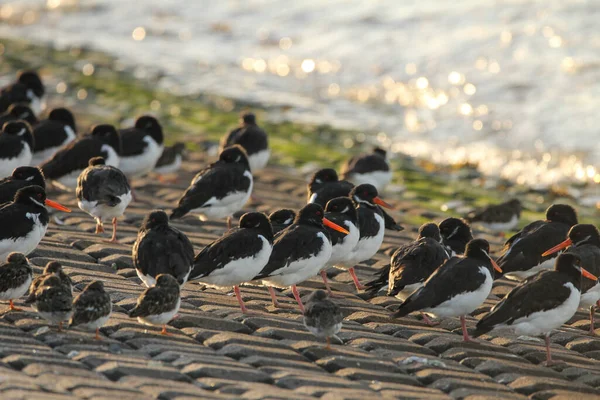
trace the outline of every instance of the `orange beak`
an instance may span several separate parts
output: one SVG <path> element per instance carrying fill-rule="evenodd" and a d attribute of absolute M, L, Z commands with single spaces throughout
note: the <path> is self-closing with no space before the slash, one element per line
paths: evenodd
<path fill-rule="evenodd" d="M 380 198 L 379 197 L 375 197 L 373 200 L 375 204 L 376 204 L 389 209 L 393 209 L 393 207 L 391 205 Z"/>
<path fill-rule="evenodd" d="M 491 261 L 493 267 L 497 272 L 502 273 L 502 270 L 496 262 L 490 257 L 490 261 Z"/>
<path fill-rule="evenodd" d="M 581 272 L 583 276 L 591 280 L 597 280 L 597 277 L 592 274 L 583 268 L 581 268 Z"/>
<path fill-rule="evenodd" d="M 61 211 L 68 212 L 70 213 L 71 211 L 72 210 L 54 201 L 47 199 L 45 201 L 45 205 L 56 209 Z"/>
<path fill-rule="evenodd" d="M 543 253 L 542 252 L 542 257 L 544 257 L 557 252 L 571 245 L 572 245 L 572 243 L 571 239 L 567 238 L 566 240 L 548 250 Z"/>
<path fill-rule="evenodd" d="M 346 235 L 350 233 L 345 229 L 329 220 L 327 218 L 323 218 L 323 224 L 328 227 L 342 233 L 346 234 Z"/>

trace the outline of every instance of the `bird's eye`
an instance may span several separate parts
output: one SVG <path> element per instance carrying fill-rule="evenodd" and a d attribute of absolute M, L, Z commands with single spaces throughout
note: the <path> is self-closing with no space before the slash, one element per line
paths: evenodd
<path fill-rule="evenodd" d="M 368 195 L 368 192 L 366 191 L 363 192 L 364 195 Z"/>
<path fill-rule="evenodd" d="M 42 197 L 43 197 L 41 193 L 40 192 L 37 196 L 38 199 L 42 199 Z"/>

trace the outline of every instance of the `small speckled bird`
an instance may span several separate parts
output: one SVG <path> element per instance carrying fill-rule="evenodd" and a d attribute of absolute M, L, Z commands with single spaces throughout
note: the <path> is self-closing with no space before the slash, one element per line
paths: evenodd
<path fill-rule="evenodd" d="M 75 299 L 73 305 L 74 311 L 70 321 L 70 327 L 78 326 L 83 329 L 95 331 L 95 339 L 100 341 L 99 329 L 109 320 L 112 310 L 112 304 L 110 296 L 104 289 L 104 284 L 100 281 L 96 280 L 87 285 L 84 289 Z"/>
<path fill-rule="evenodd" d="M 63 322 L 69 320 L 73 313 L 73 308 L 72 304 L 73 300 L 72 294 L 69 288 L 63 283 L 58 275 L 52 274 L 44 279 L 40 284 L 35 294 L 35 305 L 40 316 L 44 319 L 52 323 L 58 324 L 58 332 L 62 331 Z"/>
<path fill-rule="evenodd" d="M 166 326 L 168 322 L 172 320 L 178 312 L 181 303 L 180 294 L 180 288 L 178 282 L 173 276 L 166 274 L 162 274 L 156 277 L 156 285 L 145 290 L 138 299 L 137 304 L 129 313 L 129 317 L 133 318 L 137 318 L 138 322 L 147 325 L 162 326 L 161 335 L 168 335 Z"/>
<path fill-rule="evenodd" d="M 0 300 L 9 300 L 9 310 L 20 311 L 20 309 L 15 307 L 13 303 L 13 300 L 24 296 L 31 283 L 33 276 L 33 271 L 26 257 L 20 253 L 10 253 L 6 262 L 0 264 Z"/>
<path fill-rule="evenodd" d="M 54 274 L 59 277 L 63 285 L 69 289 L 72 293 L 72 281 L 70 277 L 63 271 L 62 266 L 59 262 L 55 261 L 51 261 L 46 264 L 42 274 L 35 278 L 31 283 L 29 287 L 29 295 L 25 303 L 33 303 L 35 300 L 35 295 L 37 290 L 44 279 L 49 276 Z"/>
<path fill-rule="evenodd" d="M 327 342 L 326 349 L 331 350 L 330 338 L 336 335 L 342 328 L 343 315 L 339 307 L 329 299 L 327 293 L 322 290 L 315 290 L 309 297 L 305 308 L 303 320 L 305 326 L 311 333 L 320 338 L 325 338 Z"/>

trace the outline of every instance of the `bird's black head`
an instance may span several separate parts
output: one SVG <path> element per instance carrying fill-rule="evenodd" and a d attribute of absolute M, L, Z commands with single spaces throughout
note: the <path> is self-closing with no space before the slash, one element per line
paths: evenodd
<path fill-rule="evenodd" d="M 268 218 L 264 213 L 256 212 L 250 212 L 243 215 L 242 216 L 239 221 L 239 226 L 240 228 L 256 230 L 258 233 L 263 235 L 267 240 L 272 241 L 273 237 L 273 233 L 272 228 L 270 222 Z"/>
<path fill-rule="evenodd" d="M 104 292 L 104 286 L 103 282 L 99 280 L 94 280 L 96 281 L 93 281 L 86 286 L 84 290 L 87 291 Z"/>
<path fill-rule="evenodd" d="M 377 204 L 379 199 L 377 189 L 373 185 L 369 184 L 362 184 L 353 188 L 349 195 L 351 199 L 353 199 L 356 204 L 365 204 L 373 207 Z"/>
<path fill-rule="evenodd" d="M 165 288 L 177 288 L 178 292 L 180 286 L 176 278 L 169 274 L 161 274 L 156 277 L 156 285 L 154 286 Z"/>
<path fill-rule="evenodd" d="M 256 125 L 256 118 L 255 114 L 251 113 L 246 113 L 242 115 L 242 120 L 243 124 L 248 125 Z"/>
<path fill-rule="evenodd" d="M 21 166 L 16 168 L 12 173 L 12 178 L 16 180 L 25 181 L 29 182 L 33 185 L 36 185 L 45 188 L 45 179 L 40 169 L 36 167 L 25 166 Z"/>
<path fill-rule="evenodd" d="M 168 216 L 164 211 L 160 210 L 154 210 L 147 215 L 146 216 L 142 224 L 142 229 L 152 229 L 161 226 L 168 226 L 169 220 Z"/>
<path fill-rule="evenodd" d="M 357 212 L 353 202 L 349 197 L 339 197 L 331 200 L 326 204 L 325 211 L 328 212 L 344 214 L 346 216 L 351 220 L 349 221 L 356 222 L 358 219 Z"/>
<path fill-rule="evenodd" d="M 575 210 L 572 206 L 564 204 L 552 204 L 546 211 L 546 218 L 548 221 L 565 223 L 570 226 L 576 225 L 578 222 L 577 214 Z"/>
<path fill-rule="evenodd" d="M 555 263 L 554 270 L 568 275 L 572 278 L 573 281 L 578 283 L 577 288 L 581 287 L 580 286 L 582 271 L 581 259 L 575 254 L 566 252 L 559 255 L 556 259 Z"/>
<path fill-rule="evenodd" d="M 489 257 L 490 247 L 488 241 L 484 239 L 474 239 L 467 243 L 465 252 L 465 256 L 469 257 L 478 258 L 483 258 L 488 259 Z"/>
<path fill-rule="evenodd" d="M 26 86 L 27 88 L 32 90 L 34 94 L 38 97 L 42 97 L 45 93 L 45 89 L 43 84 L 37 72 L 33 71 L 23 71 L 18 74 L 18 79 L 17 77 L 18 82 Z"/>
<path fill-rule="evenodd" d="M 31 109 L 28 105 L 24 104 L 17 103 L 12 105 L 8 109 L 8 113 L 12 115 L 16 119 L 24 120 L 28 122 L 28 123 L 32 125 L 36 124 L 38 120 L 35 115 Z"/>
<path fill-rule="evenodd" d="M 298 224 L 303 224 L 316 225 L 322 228 L 323 224 L 324 210 L 319 204 L 311 203 L 304 206 L 298 213 L 294 222 Z"/>
<path fill-rule="evenodd" d="M 46 264 L 46 265 L 44 269 L 44 274 L 53 274 L 62 271 L 62 266 L 59 262 L 55 261 L 51 261 Z"/>
<path fill-rule="evenodd" d="M 600 247 L 600 233 L 598 229 L 595 225 L 589 224 L 577 224 L 572 227 L 568 233 L 568 237 L 571 241 L 574 246 L 586 244 L 591 244 Z"/>
<path fill-rule="evenodd" d="M 307 300 L 307 304 L 309 302 L 322 301 L 328 298 L 329 297 L 327 292 L 323 290 L 319 289 L 314 291 L 313 291 L 310 295 Z"/>
<path fill-rule="evenodd" d="M 121 138 L 119 134 L 113 125 L 107 124 L 100 124 L 94 126 L 91 131 L 92 136 L 101 140 L 105 143 L 109 145 L 119 154 L 121 153 L 122 149 L 122 145 Z"/>
<path fill-rule="evenodd" d="M 33 205 L 43 208 L 45 210 L 46 195 L 45 191 L 42 187 L 38 186 L 29 186 L 19 189 L 16 193 L 14 199 L 14 203 Z"/>
<path fill-rule="evenodd" d="M 418 233 L 418 238 L 430 238 L 435 240 L 439 242 L 442 240 L 439 227 L 434 223 L 427 223 L 420 226 Z"/>
<path fill-rule="evenodd" d="M 470 226 L 463 220 L 458 218 L 451 217 L 445 219 L 439 224 L 439 228 L 442 239 L 442 243 L 452 248 L 452 250 L 458 254 L 464 253 L 466 244 L 473 239 Z"/>
<path fill-rule="evenodd" d="M 3 133 L 13 135 L 19 137 L 28 144 L 32 151 L 34 146 L 34 140 L 31 125 L 27 122 L 23 120 L 17 120 L 15 121 L 10 121 L 5 123 L 2 129 Z"/>
<path fill-rule="evenodd" d="M 90 167 L 101 165 L 105 165 L 105 160 L 103 157 L 99 156 L 100 157 L 94 157 L 89 159 L 88 164 Z"/>
<path fill-rule="evenodd" d="M 224 149 L 219 156 L 219 160 L 228 163 L 238 163 L 243 165 L 249 168 L 248 158 L 246 152 L 241 145 L 234 145 Z"/>
<path fill-rule="evenodd" d="M 163 143 L 164 139 L 163 131 L 162 127 L 156 118 L 149 115 L 145 115 L 138 117 L 135 123 L 135 127 L 148 133 L 159 145 Z"/>
<path fill-rule="evenodd" d="M 7 262 L 21 265 L 28 264 L 28 261 L 25 255 L 21 253 L 15 252 L 11 252 L 8 256 L 6 260 Z"/>
<path fill-rule="evenodd" d="M 518 199 L 512 199 L 506 203 L 508 206 L 516 212 L 520 214 L 520 213 L 522 210 L 522 204 L 520 200 Z"/>
<path fill-rule="evenodd" d="M 333 182 L 337 182 L 339 179 L 337 173 L 334 169 L 326 168 L 327 169 L 322 169 L 316 172 L 311 179 L 310 184 L 320 184 Z"/>
<path fill-rule="evenodd" d="M 72 113 L 68 109 L 64 108 L 54 108 L 49 114 L 48 119 L 54 121 L 61 122 L 66 125 L 70 126 L 75 132 L 76 130 L 75 119 Z"/>
<path fill-rule="evenodd" d="M 373 153 L 380 156 L 385 159 L 387 157 L 387 153 L 384 149 L 379 147 L 375 147 L 373 150 Z"/>
<path fill-rule="evenodd" d="M 269 215 L 269 220 L 272 224 L 276 224 L 285 226 L 289 226 L 293 223 L 296 216 L 296 212 L 291 209 L 280 209 L 275 211 Z"/>

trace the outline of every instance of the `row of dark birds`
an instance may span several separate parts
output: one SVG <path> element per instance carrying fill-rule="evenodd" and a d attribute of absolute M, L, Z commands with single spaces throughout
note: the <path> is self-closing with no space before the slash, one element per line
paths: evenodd
<path fill-rule="evenodd" d="M 391 179 L 391 170 L 382 149 L 372 153 L 354 157 L 344 166 L 342 181 L 334 169 L 317 170 L 308 184 L 307 205 L 297 211 L 283 208 L 268 216 L 257 212 L 243 214 L 237 227 L 229 230 L 197 254 L 185 234 L 169 224 L 169 216 L 159 209 L 146 215 L 131 253 L 138 276 L 147 287 L 129 315 L 146 324 L 165 326 L 178 312 L 180 303 L 179 289 L 188 281 L 197 281 L 209 287 L 232 288 L 243 312 L 247 312 L 239 287 L 243 284 L 262 284 L 268 288 L 275 307 L 279 306 L 274 288 L 290 288 L 312 332 L 329 340 L 341 329 L 342 313 L 331 299 L 326 269 L 331 266 L 348 270 L 358 291 L 365 289 L 364 296 L 374 296 L 383 291 L 404 301 L 393 315 L 397 318 L 419 310 L 428 324 L 431 318 L 460 317 L 464 340 L 471 340 L 464 317 L 477 309 L 490 294 L 495 276 L 523 281 L 478 322 L 474 335 L 481 335 L 495 329 L 510 328 L 523 335 L 545 335 L 547 346 L 549 332 L 569 320 L 579 307 L 590 308 L 590 332 L 594 332 L 594 308 L 600 299 L 600 287 L 596 277 L 600 272 L 600 235 L 595 225 L 579 224 L 573 207 L 557 203 L 548 208 L 545 219 L 531 223 L 507 240 L 496 262 L 491 256 L 488 241 L 473 238 L 468 221 L 454 217 L 421 226 L 416 240 L 397 249 L 386 266 L 364 287 L 353 270 L 356 265 L 373 257 L 381 247 L 386 229 L 403 230 L 383 209 L 392 207 L 378 196 Z M 34 100 L 41 100 L 31 72 L 20 74 L 16 83 L 0 92 L 0 110 L 6 108 L 0 142 L 0 172 L 12 174 L 0 182 L 0 198 L 7 202 L 0 207 L 0 259 L 9 258 L 0 268 L 0 299 L 12 301 L 30 292 L 28 301 L 36 305 L 41 316 L 58 323 L 71 319 L 71 325 L 85 325 L 96 330 L 107 321 L 111 303 L 100 282 L 93 282 L 73 301 L 67 277 L 51 270 L 33 281 L 26 257 L 44 237 L 49 220 L 45 204 L 68 212 L 67 208 L 45 198 L 46 180 L 64 189 L 75 189 L 79 207 L 97 220 L 97 234 L 103 231 L 103 221 L 113 220 L 112 242 L 117 240 L 117 221 L 133 198 L 130 181 L 156 170 L 164 153 L 163 128 L 153 116 L 141 116 L 132 128 L 118 130 L 110 125 L 96 125 L 89 135 L 77 137 L 73 115 L 66 109 L 54 109 L 47 120 L 38 121 L 33 113 Z M 254 114 L 244 114 L 240 127 L 222 138 L 219 159 L 198 172 L 170 215 L 171 220 L 193 213 L 204 219 L 230 218 L 247 204 L 253 189 L 253 173 L 267 165 L 270 154 L 266 132 L 257 126 Z M 517 199 L 468 215 L 467 220 L 494 231 L 507 231 L 517 227 L 522 206 Z M 327 291 L 314 291 L 305 307 L 296 286 L 320 273 Z M 181 165 L 181 157 L 164 164 L 174 171 Z M 43 160 L 39 168 L 29 166 L 37 153 Z M 56 126 L 51 129 L 40 129 L 44 124 Z M 13 95 L 25 89 L 25 96 Z M 14 105 L 10 97 L 20 98 Z M 548 346 L 548 362 L 552 362 Z"/>

